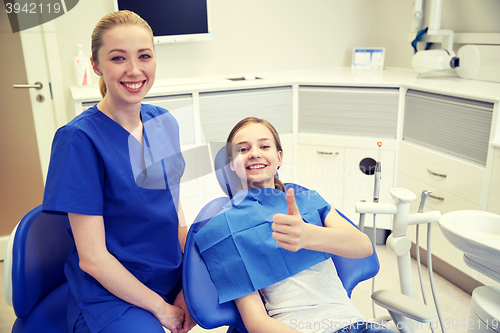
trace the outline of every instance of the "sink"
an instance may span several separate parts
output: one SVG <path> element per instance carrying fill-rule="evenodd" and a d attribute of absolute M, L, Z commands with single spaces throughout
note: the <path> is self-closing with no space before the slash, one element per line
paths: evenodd
<path fill-rule="evenodd" d="M 439 220 L 439 226 L 446 239 L 452 244 L 464 253 L 464 259 L 467 265 L 500 282 L 500 215 L 484 211 L 468 210 L 462 210 L 443 214 Z"/>

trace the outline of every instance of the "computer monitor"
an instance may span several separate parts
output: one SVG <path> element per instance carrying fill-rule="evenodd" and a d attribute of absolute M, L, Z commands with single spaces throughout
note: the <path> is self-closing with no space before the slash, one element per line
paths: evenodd
<path fill-rule="evenodd" d="M 140 1 L 136 0 L 114 0 L 115 10 L 129 10 L 136 13 L 149 23 L 153 31 L 155 44 L 163 43 L 182 42 L 202 41 L 211 39 L 210 29 L 209 6 L 209 0 L 144 0 Z"/>

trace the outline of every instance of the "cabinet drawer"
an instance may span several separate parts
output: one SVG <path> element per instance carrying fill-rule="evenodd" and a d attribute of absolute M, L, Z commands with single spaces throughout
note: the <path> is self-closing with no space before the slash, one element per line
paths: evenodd
<path fill-rule="evenodd" d="M 482 182 L 467 175 L 460 173 L 438 164 L 421 159 L 405 153 L 400 153 L 399 168 L 399 172 L 408 176 L 418 179 L 424 183 L 428 184 L 436 190 L 445 191 L 474 204 L 479 205 L 481 200 Z"/>
<path fill-rule="evenodd" d="M 400 152 L 425 161 L 431 162 L 444 168 L 463 174 L 480 181 L 483 181 L 485 167 L 457 158 L 451 157 L 443 153 L 404 141 L 400 143 Z"/>
<path fill-rule="evenodd" d="M 420 203 L 420 195 L 423 190 L 431 190 L 432 194 L 427 199 L 425 207 L 426 207 L 425 211 L 434 210 L 438 210 L 443 214 L 449 212 L 459 210 L 479 210 L 479 204 L 474 204 L 448 192 L 440 189 L 432 185 L 408 176 L 406 174 L 398 173 L 398 177 L 397 186 L 399 187 L 406 188 L 417 195 L 417 200 L 411 203 L 410 209 L 411 213 L 415 213 L 418 211 L 418 207 Z"/>
<path fill-rule="evenodd" d="M 437 189 L 445 191 L 474 204 L 480 205 L 484 173 L 484 167 L 428 149 L 424 148 L 408 143 L 404 142 L 400 144 L 400 152 L 398 172 L 419 180 Z"/>

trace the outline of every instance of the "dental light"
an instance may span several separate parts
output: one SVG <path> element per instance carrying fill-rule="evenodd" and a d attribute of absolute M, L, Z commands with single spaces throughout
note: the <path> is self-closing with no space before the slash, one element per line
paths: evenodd
<path fill-rule="evenodd" d="M 455 56 L 454 52 L 443 49 L 437 50 L 428 50 L 418 51 L 412 58 L 412 66 L 416 71 L 420 73 L 424 73 L 436 71 L 449 69 L 453 69 L 459 66 L 460 62 L 459 58 Z"/>
<path fill-rule="evenodd" d="M 453 69 L 460 78 L 480 80 L 495 82 L 500 82 L 500 45 L 490 41 L 486 43 L 492 45 L 481 45 L 485 44 L 483 39 L 478 39 L 475 43 L 471 43 L 468 39 L 469 44 L 463 46 L 458 50 L 456 54 L 453 50 L 454 42 L 454 32 L 450 30 L 441 29 L 442 0 L 429 0 L 430 10 L 429 24 L 428 28 L 421 29 L 423 16 L 423 0 L 415 0 L 414 14 L 411 29 L 411 34 L 415 33 L 415 38 L 412 43 L 415 53 L 412 59 L 412 67 L 419 73 L 425 73 Z M 436 49 L 428 50 L 429 42 L 424 50 L 417 51 L 417 43 L 425 34 L 432 36 L 439 36 L 441 39 L 441 49 Z"/>
<path fill-rule="evenodd" d="M 454 34 L 452 30 L 445 30 L 440 28 L 441 26 L 442 0 L 434 0 L 430 2 L 431 8 L 429 27 L 418 32 L 416 37 L 412 44 L 415 50 L 415 53 L 412 59 L 412 66 L 418 73 L 424 73 L 455 68 L 459 66 L 460 64 L 459 58 L 455 56 L 453 49 L 453 44 Z M 442 41 L 441 45 L 442 49 L 417 51 L 416 44 L 421 36 L 425 34 L 437 36 L 442 36 Z M 414 16 L 414 22 L 412 26 L 413 32 L 421 24 L 422 6 L 422 2 L 420 1 L 415 3 Z"/>

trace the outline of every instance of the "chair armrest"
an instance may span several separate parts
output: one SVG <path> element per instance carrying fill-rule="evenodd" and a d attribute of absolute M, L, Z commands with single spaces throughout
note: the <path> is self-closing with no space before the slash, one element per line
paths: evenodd
<path fill-rule="evenodd" d="M 437 318 L 437 314 L 434 308 L 424 304 L 420 301 L 397 292 L 385 290 L 378 290 L 371 295 L 374 302 L 378 305 L 390 311 L 420 322 L 425 323 L 431 322 Z"/>

